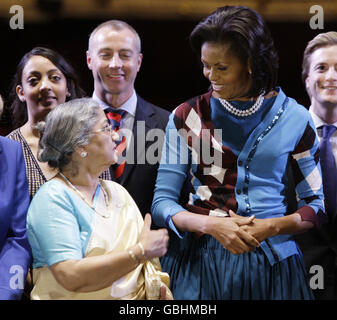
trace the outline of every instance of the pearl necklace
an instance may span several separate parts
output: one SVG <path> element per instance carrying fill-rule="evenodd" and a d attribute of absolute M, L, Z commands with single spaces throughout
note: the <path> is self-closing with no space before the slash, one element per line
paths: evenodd
<path fill-rule="evenodd" d="M 261 106 L 263 102 L 264 98 L 264 92 L 262 92 L 257 99 L 253 106 L 248 109 L 244 110 L 239 110 L 241 109 L 236 108 L 229 103 L 226 99 L 219 98 L 219 100 L 226 110 L 232 114 L 239 117 L 244 117 L 249 116 L 257 112 Z"/>
<path fill-rule="evenodd" d="M 67 177 L 62 174 L 62 172 L 59 172 L 60 175 L 64 180 L 81 198 L 92 210 L 101 216 L 105 218 L 109 218 L 111 214 L 106 215 L 99 212 L 89 203 L 84 195 L 73 185 Z M 106 208 L 108 205 L 107 196 L 106 192 L 101 184 L 100 185 L 100 186 L 103 192 L 105 203 Z"/>

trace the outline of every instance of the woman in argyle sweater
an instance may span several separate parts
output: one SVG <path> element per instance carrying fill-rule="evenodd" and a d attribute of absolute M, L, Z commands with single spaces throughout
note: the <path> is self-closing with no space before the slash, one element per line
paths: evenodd
<path fill-rule="evenodd" d="M 245 7 L 234 7 L 226 6 L 217 10 L 195 27 L 190 37 L 192 47 L 201 57 L 204 75 L 211 83 L 210 91 L 187 101 L 176 108 L 170 118 L 166 131 L 166 144 L 163 150 L 152 208 L 154 222 L 159 226 L 170 228 L 171 238 L 168 253 L 162 259 L 163 270 L 171 275 L 171 286 L 175 299 L 312 299 L 313 295 L 308 282 L 302 257 L 292 235 L 319 225 L 319 216 L 324 212 L 320 166 L 318 160 L 318 144 L 312 120 L 307 110 L 276 86 L 278 61 L 270 34 L 261 17 L 254 11 Z M 288 184 L 287 169 L 290 165 L 293 169 L 298 205 L 296 212 L 287 212 L 286 188 Z M 192 187 L 188 203 L 180 206 L 179 197 L 184 181 L 190 172 Z"/>

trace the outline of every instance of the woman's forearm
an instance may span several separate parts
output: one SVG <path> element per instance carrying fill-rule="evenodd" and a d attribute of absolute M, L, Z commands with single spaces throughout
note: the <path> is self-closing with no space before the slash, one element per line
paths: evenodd
<path fill-rule="evenodd" d="M 182 211 L 172 216 L 172 220 L 175 226 L 181 231 L 191 232 L 195 232 L 210 233 L 209 231 L 210 227 L 210 221 L 209 216 L 201 215 L 202 214 L 197 214 L 186 211 Z"/>
<path fill-rule="evenodd" d="M 304 232 L 313 227 L 314 225 L 312 222 L 302 219 L 302 217 L 299 213 L 295 212 L 295 213 L 281 217 L 273 218 L 259 219 L 257 218 L 250 223 L 240 226 L 246 232 L 247 232 L 260 242 L 261 242 L 270 237 L 275 236 L 281 234 L 295 234 Z M 238 217 L 238 215 L 231 213 L 231 217 Z"/>
<path fill-rule="evenodd" d="M 295 234 L 304 232 L 312 228 L 314 225 L 312 222 L 303 220 L 300 214 L 295 212 L 295 213 L 281 217 L 275 218 L 271 218 L 270 220 L 272 224 L 273 228 L 273 235 L 282 234 Z"/>
<path fill-rule="evenodd" d="M 77 292 L 87 292 L 100 290 L 112 285 L 112 283 L 136 268 L 138 265 L 126 250 L 122 252 L 113 253 L 97 256 L 84 258 L 80 260 L 69 260 L 61 262 L 51 266 L 50 268 L 57 281 L 67 290 Z M 140 260 L 141 254 L 140 247 L 136 245 L 135 247 L 130 248 L 136 257 L 136 258 Z"/>

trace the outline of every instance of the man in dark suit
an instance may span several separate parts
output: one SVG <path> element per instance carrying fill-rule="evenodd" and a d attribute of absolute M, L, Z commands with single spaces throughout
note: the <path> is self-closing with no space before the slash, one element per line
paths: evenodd
<path fill-rule="evenodd" d="M 337 171 L 336 167 L 337 153 L 337 44 L 337 32 L 327 32 L 318 35 L 308 43 L 304 53 L 302 76 L 306 86 L 307 91 L 311 101 L 310 112 L 317 130 L 318 138 L 320 142 L 320 160 L 322 171 L 323 185 L 325 200 L 326 219 L 319 230 L 313 229 L 302 235 L 297 235 L 297 240 L 303 253 L 304 258 L 311 278 L 316 279 L 312 283 L 316 299 L 322 300 L 331 299 L 337 299 L 337 199 Z"/>
<path fill-rule="evenodd" d="M 87 56 L 87 63 L 90 70 L 92 70 L 94 81 L 94 90 L 93 97 L 105 111 L 110 121 L 119 123 L 115 126 L 121 129 L 121 135 L 125 137 L 125 150 L 120 157 L 119 165 L 111 166 L 112 179 L 118 182 L 126 188 L 137 204 L 143 216 L 150 211 L 159 161 L 165 128 L 169 117 L 169 112 L 146 101 L 136 94 L 134 87 L 135 80 L 142 63 L 141 43 L 138 33 L 127 23 L 117 20 L 111 20 L 99 25 L 90 35 Z M 122 162 L 126 159 L 125 166 Z"/>

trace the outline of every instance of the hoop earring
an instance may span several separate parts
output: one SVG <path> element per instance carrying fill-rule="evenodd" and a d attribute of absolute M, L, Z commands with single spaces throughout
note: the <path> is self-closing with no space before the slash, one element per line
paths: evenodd
<path fill-rule="evenodd" d="M 86 151 L 82 151 L 80 155 L 83 159 L 84 158 L 87 156 L 87 152 Z"/>

